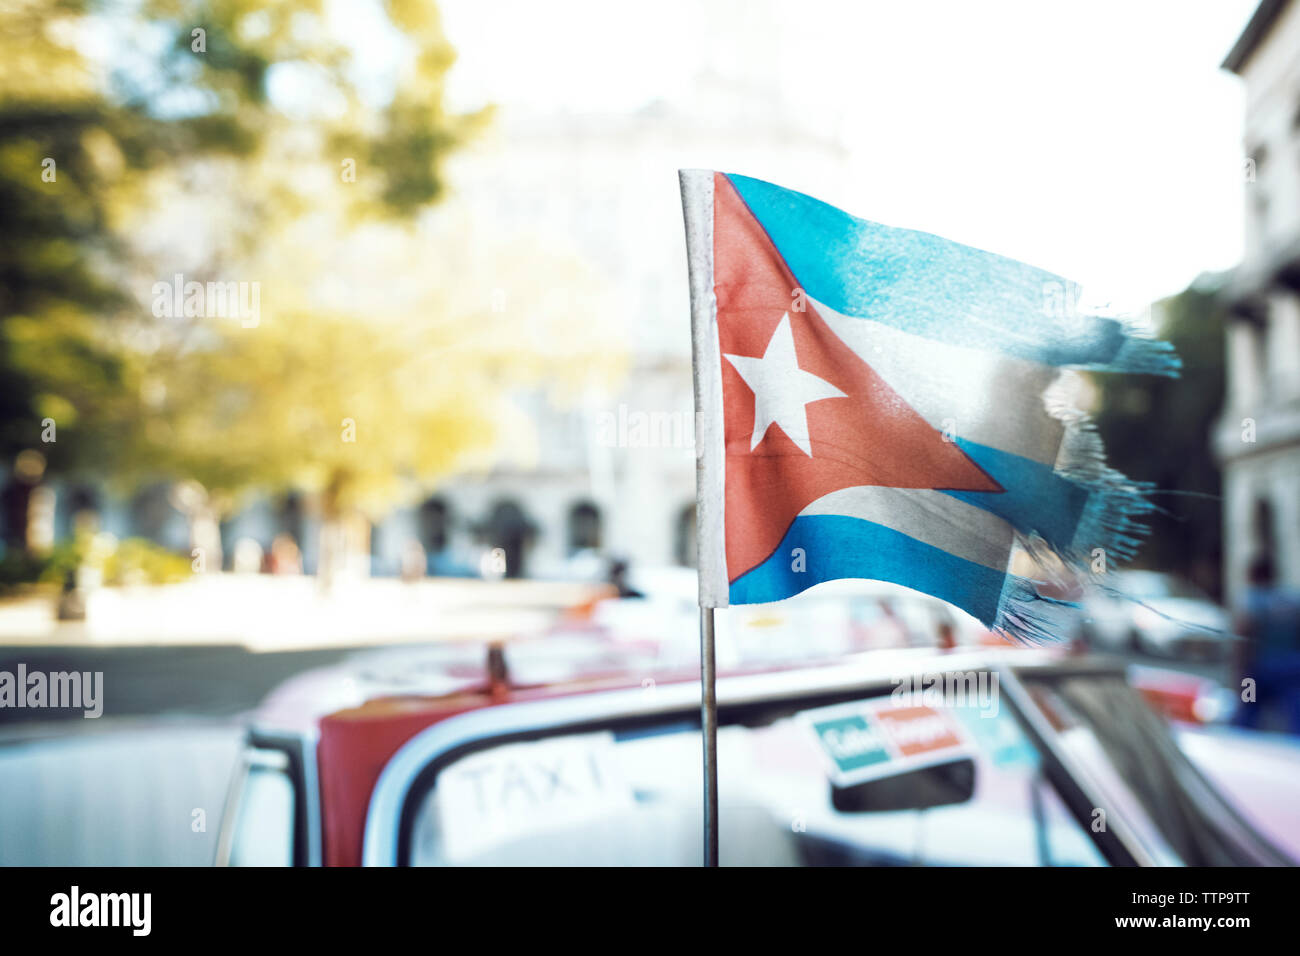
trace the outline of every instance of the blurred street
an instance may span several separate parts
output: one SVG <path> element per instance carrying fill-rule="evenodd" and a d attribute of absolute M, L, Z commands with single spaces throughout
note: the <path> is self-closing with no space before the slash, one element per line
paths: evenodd
<path fill-rule="evenodd" d="M 60 723 L 0 727 L 0 778 L 3 782 L 3 799 L 0 803 L 0 865 L 153 866 L 211 866 L 222 812 L 244 729 L 237 721 L 167 720 L 143 722 L 112 717 L 92 727 Z"/>
<path fill-rule="evenodd" d="M 0 863 L 7 865 L 208 865 L 213 861 L 220 820 L 248 719 L 269 693 L 289 679 L 383 647 L 419 649 L 424 644 L 401 630 L 367 640 L 339 638 L 337 646 L 287 650 L 258 650 L 241 643 L 209 644 L 179 630 L 173 644 L 99 642 L 87 635 L 84 623 L 36 628 L 42 633 L 19 641 L 22 626 L 40 618 L 28 602 L 16 602 L 0 612 L 10 645 L 0 649 L 0 671 L 13 671 L 22 663 L 30 672 L 103 672 L 103 718 L 85 719 L 77 709 L 0 709 L 0 780 L 4 780 L 4 799 L 0 804 Z M 1131 650 L 1117 652 L 1124 662 L 1173 670 L 1220 683 L 1229 678 L 1226 662 L 1170 661 Z M 402 598 L 399 584 L 376 582 L 373 589 L 354 588 L 351 599 L 376 606 L 379 599 Z M 236 580 L 223 583 L 234 593 L 248 593 L 248 583 Z M 294 582 L 269 582 L 281 587 L 287 601 L 293 600 Z M 195 810 L 203 811 L 203 829 L 195 831 Z M 152 598 L 164 606 L 172 599 L 157 593 Z M 495 620 L 524 622 L 507 614 Z M 695 634 L 680 635 L 689 645 Z M 145 611 L 151 621 L 161 616 Z"/>

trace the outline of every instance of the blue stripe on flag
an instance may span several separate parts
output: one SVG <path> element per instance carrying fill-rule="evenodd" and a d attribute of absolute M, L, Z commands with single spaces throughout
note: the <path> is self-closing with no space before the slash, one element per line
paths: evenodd
<path fill-rule="evenodd" d="M 804 515 L 796 518 L 779 546 L 766 561 L 731 583 L 729 597 L 731 604 L 764 603 L 788 598 L 816 584 L 839 578 L 864 578 L 897 583 L 928 594 L 962 608 L 989 626 L 995 621 L 1006 573 L 966 560 L 877 523 L 840 515 Z M 794 570 L 796 548 L 803 549 L 804 571 Z"/>
<path fill-rule="evenodd" d="M 1131 367 L 1135 371 L 1169 372 L 1177 360 L 1134 350 L 1121 322 L 1111 319 L 1069 314 L 1068 304 L 1077 296 L 1077 286 L 1041 269 L 926 233 L 868 222 L 806 195 L 741 175 L 727 176 L 786 261 L 798 284 L 809 296 L 846 315 L 871 319 L 908 332 L 952 344 L 994 351 L 1050 365 Z"/>
<path fill-rule="evenodd" d="M 1004 492 L 946 491 L 951 496 L 997 515 L 1024 534 L 1037 533 L 1057 550 L 1070 547 L 1091 493 L 1088 489 L 1057 474 L 1051 466 L 1001 450 L 967 441 L 957 437 L 957 444 L 982 469 L 1004 488 Z"/>

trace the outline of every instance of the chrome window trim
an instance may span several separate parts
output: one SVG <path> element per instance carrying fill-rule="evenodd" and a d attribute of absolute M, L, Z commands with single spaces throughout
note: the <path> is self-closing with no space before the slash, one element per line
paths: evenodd
<path fill-rule="evenodd" d="M 319 733 L 315 727 L 300 731 L 271 730 L 254 724 L 246 731 L 225 800 L 214 865 L 228 866 L 242 791 L 248 772 L 250 751 L 261 750 L 285 753 L 291 749 L 295 752 L 301 769 L 303 793 L 297 794 L 298 781 L 293 778 L 292 766 L 285 769 L 295 790 L 295 815 L 300 795 L 301 797 L 305 820 L 304 866 L 315 867 L 323 866 L 322 827 L 319 781 L 318 754 Z M 293 840 L 297 840 L 298 826 L 295 820 Z M 291 846 L 291 854 L 296 858 L 296 847 Z"/>
<path fill-rule="evenodd" d="M 407 741 L 387 762 L 373 789 L 365 820 L 362 857 L 363 866 L 395 866 L 399 861 L 402 813 L 409 792 L 427 765 L 445 755 L 485 741 L 606 721 L 677 714 L 698 717 L 701 688 L 697 681 L 637 689 L 584 693 L 560 698 L 487 707 L 461 714 L 430 726 Z M 930 650 L 873 653 L 872 659 L 837 665 L 722 678 L 716 683 L 719 708 L 805 696 L 848 694 L 897 679 L 928 673 L 968 670 L 1001 671 L 998 652 L 958 653 L 937 658 Z M 1016 666 L 1028 666 L 1051 658 L 1044 652 L 1016 649 Z M 1021 710 L 1023 701 L 1034 707 L 1026 692 L 1013 702 L 1013 710 Z M 1032 711 L 1045 726 L 1045 717 Z"/>
<path fill-rule="evenodd" d="M 319 732 L 314 726 L 311 730 L 301 734 L 301 742 L 308 823 L 308 844 L 307 848 L 308 866 L 319 867 L 323 865 L 323 840 L 318 759 Z"/>
<path fill-rule="evenodd" d="M 1102 790 L 1093 776 L 1058 744 L 1056 732 L 1046 717 L 1033 702 L 1031 695 L 1015 674 L 1011 666 L 1002 664 L 994 668 L 999 676 L 1000 691 L 1013 702 L 1013 712 L 1020 718 L 1033 744 L 1061 767 L 1092 803 L 1093 808 L 1102 808 L 1104 803 L 1100 798 Z M 1108 813 L 1105 818 L 1106 827 L 1113 832 L 1114 839 L 1132 858 L 1136 865 L 1146 867 L 1155 866 L 1156 862 L 1134 831 L 1120 815 Z M 1079 673 L 1100 673 L 1097 669 L 1090 670 L 1079 666 Z M 1094 842 L 1111 843 L 1109 839 L 1100 842 L 1092 830 Z M 1109 861 L 1113 863 L 1103 847 L 1099 846 Z"/>
<path fill-rule="evenodd" d="M 1230 799 L 1183 753 L 1171 725 L 1170 735 L 1184 762 L 1183 769 L 1193 777 L 1206 792 L 1198 793 L 1188 788 L 1185 793 L 1208 815 L 1217 816 L 1226 835 L 1255 858 L 1253 865 L 1296 865 L 1291 859 L 1245 819 Z M 1028 690 L 1010 667 L 1000 667 L 1002 685 L 1015 704 L 1015 711 L 1024 716 L 1031 739 L 1061 764 L 1099 809 L 1104 805 L 1098 796 L 1105 791 L 1084 767 L 1055 743 L 1059 736 L 1051 727 L 1041 710 L 1032 704 Z M 1122 817 L 1107 814 L 1107 827 L 1116 832 L 1127 849 L 1142 866 L 1168 865 L 1162 860 L 1155 858 L 1144 842 Z M 1093 666 L 1094 661 L 1085 661 L 1036 669 L 1035 677 L 1092 676 L 1117 669 Z M 1123 665 L 1116 673 L 1136 692 L 1129 680 L 1131 665 Z"/>
<path fill-rule="evenodd" d="M 281 772 L 292 783 L 289 755 L 281 750 L 255 745 L 246 737 L 241 746 L 224 805 L 218 838 L 214 866 L 228 868 L 239 814 L 242 808 L 245 785 L 253 766 L 261 766 Z"/>

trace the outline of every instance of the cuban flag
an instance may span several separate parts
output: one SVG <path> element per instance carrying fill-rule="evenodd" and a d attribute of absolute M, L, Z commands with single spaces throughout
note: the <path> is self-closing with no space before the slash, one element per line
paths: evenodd
<path fill-rule="evenodd" d="M 690 273 L 697 424 L 698 540 L 701 607 L 777 601 L 833 578 L 865 578 L 897 583 L 947 601 L 1010 636 L 1029 640 L 1049 636 L 1040 587 L 1009 572 L 1014 548 L 1082 570 L 1131 557 L 1140 537 L 1150 489 L 1108 468 L 1095 430 L 1061 395 L 1063 369 L 1177 374 L 1178 361 L 1168 344 L 1140 336 L 1119 319 L 1075 314 L 1078 286 L 1031 266 L 931 235 L 858 219 L 816 199 L 750 177 L 689 169 L 681 173 Z"/>

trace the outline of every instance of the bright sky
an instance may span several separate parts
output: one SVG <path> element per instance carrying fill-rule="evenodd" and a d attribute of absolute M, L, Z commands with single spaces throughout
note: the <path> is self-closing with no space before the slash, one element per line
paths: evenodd
<path fill-rule="evenodd" d="M 674 0 L 631 4 L 586 0 L 441 0 L 447 30 L 460 55 L 448 92 L 460 107 L 491 101 L 510 109 L 628 111 L 658 97 L 688 96 L 701 66 L 742 67 L 773 79 L 793 108 L 840 133 L 851 152 L 852 184 L 848 194 L 821 196 L 869 219 L 925 230 L 1018 258 L 1084 283 L 1087 298 L 1135 307 L 1183 288 L 1201 272 L 1235 265 L 1242 248 L 1242 89 L 1239 81 L 1217 67 L 1253 10 L 1257 0 L 1098 0 L 1085 4 L 1026 2 L 835 2 L 819 0 L 714 3 L 721 15 L 701 21 L 695 4 Z M 764 170 L 733 170 L 763 178 Z"/>

